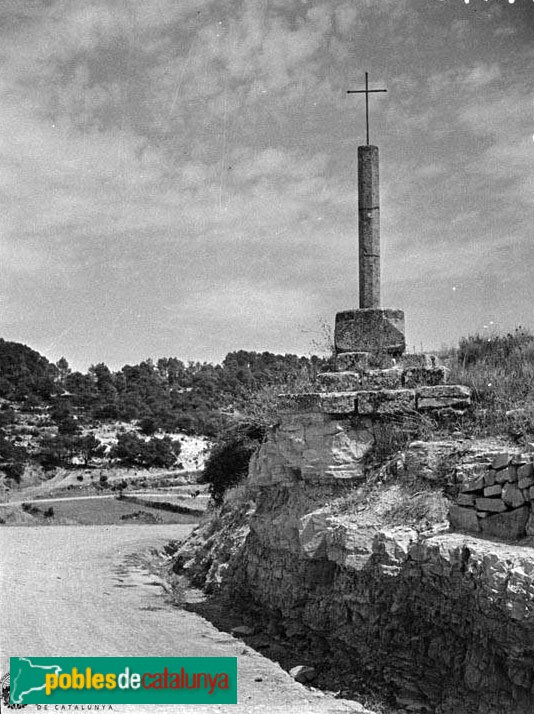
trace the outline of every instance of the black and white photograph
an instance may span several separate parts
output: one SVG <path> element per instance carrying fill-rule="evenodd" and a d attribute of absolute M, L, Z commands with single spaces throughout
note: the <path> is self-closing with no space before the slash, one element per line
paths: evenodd
<path fill-rule="evenodd" d="M 0 711 L 164 714 L 533 714 L 534 695 L 534 0 L 0 0 Z"/>

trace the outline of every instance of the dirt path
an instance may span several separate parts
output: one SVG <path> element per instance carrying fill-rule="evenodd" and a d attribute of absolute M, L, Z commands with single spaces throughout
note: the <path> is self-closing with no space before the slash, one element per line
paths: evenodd
<path fill-rule="evenodd" d="M 0 596 L 2 623 L 0 638 L 0 673 L 8 671 L 8 656 L 237 656 L 239 675 L 239 705 L 230 707 L 212 706 L 114 706 L 112 711 L 130 714 L 162 714 L 166 712 L 228 712 L 239 714 L 276 712 L 309 713 L 365 712 L 359 705 L 309 690 L 293 681 L 278 665 L 263 657 L 237 639 L 220 631 L 198 615 L 173 607 L 162 594 L 162 583 L 139 564 L 134 555 L 150 547 L 160 547 L 169 540 L 183 538 L 192 529 L 189 525 L 123 526 L 67 526 L 40 528 L 3 528 L 0 532 L 1 571 Z M 29 706 L 24 711 L 30 714 L 37 708 Z"/>

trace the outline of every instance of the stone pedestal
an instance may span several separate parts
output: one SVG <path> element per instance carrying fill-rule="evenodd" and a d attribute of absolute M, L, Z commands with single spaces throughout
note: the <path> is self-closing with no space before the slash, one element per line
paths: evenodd
<path fill-rule="evenodd" d="M 364 352 L 379 354 L 388 354 L 394 356 L 401 355 L 405 349 L 404 322 L 404 311 L 395 309 L 361 309 L 341 312 L 336 314 L 335 333 L 335 344 L 336 354 L 347 352 L 353 353 Z"/>

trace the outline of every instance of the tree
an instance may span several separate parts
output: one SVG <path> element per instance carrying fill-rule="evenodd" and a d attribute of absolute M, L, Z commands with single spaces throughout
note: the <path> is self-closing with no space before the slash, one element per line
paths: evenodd
<path fill-rule="evenodd" d="M 15 446 L 8 440 L 2 432 L 0 432 L 0 470 L 5 474 L 7 479 L 17 482 L 20 482 L 24 470 L 24 466 L 29 457 L 25 448 L 21 446 Z"/>
<path fill-rule="evenodd" d="M 66 383 L 67 378 L 71 372 L 71 370 L 67 360 L 63 356 L 56 362 L 55 366 L 57 369 L 57 380 L 59 384 L 64 388 Z"/>
<path fill-rule="evenodd" d="M 180 442 L 172 441 L 169 437 L 155 438 L 146 441 L 133 432 L 126 432 L 118 435 L 116 445 L 111 449 L 110 457 L 118 459 L 124 466 L 136 466 L 146 468 L 154 467 L 169 468 L 175 464 L 181 448 Z"/>
<path fill-rule="evenodd" d="M 101 442 L 92 434 L 88 434 L 83 437 L 79 437 L 76 447 L 82 458 L 85 466 L 87 466 L 92 459 L 104 456 L 106 449 L 105 445 Z"/>
<path fill-rule="evenodd" d="M 145 417 L 139 421 L 139 428 L 142 433 L 147 436 L 151 436 L 157 431 L 157 427 L 155 421 L 153 417 Z"/>

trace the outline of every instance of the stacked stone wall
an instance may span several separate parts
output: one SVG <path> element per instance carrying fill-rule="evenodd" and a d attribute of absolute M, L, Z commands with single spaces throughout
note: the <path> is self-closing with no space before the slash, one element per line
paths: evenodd
<path fill-rule="evenodd" d="M 491 537 L 518 539 L 534 534 L 534 454 L 512 454 L 504 452 L 493 456 L 491 460 L 462 465 L 457 468 L 456 480 L 459 486 L 459 492 L 450 510 L 450 523 L 453 528 L 482 534 Z"/>

